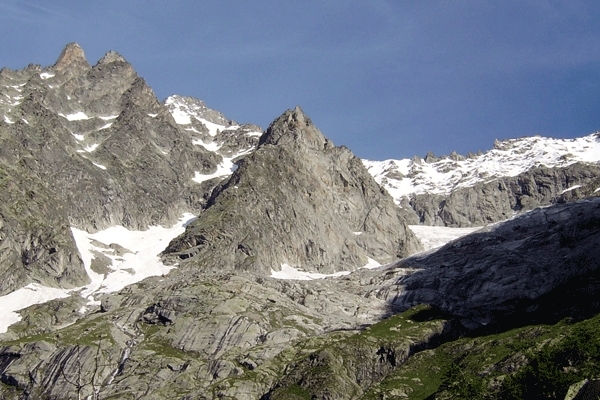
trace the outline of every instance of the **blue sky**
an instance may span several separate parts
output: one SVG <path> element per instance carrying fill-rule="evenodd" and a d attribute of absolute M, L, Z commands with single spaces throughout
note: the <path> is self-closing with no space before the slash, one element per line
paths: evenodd
<path fill-rule="evenodd" d="M 79 42 L 92 65 L 110 49 L 121 53 L 162 99 L 171 94 L 194 96 L 238 122 L 256 123 L 264 128 L 286 109 L 300 105 L 322 132 L 338 145 L 346 145 L 362 158 L 379 159 L 424 156 L 429 150 L 439 155 L 456 151 L 463 154 L 492 148 L 493 140 L 538 134 L 556 137 L 577 137 L 600 130 L 600 1 L 480 1 L 320 0 L 202 1 L 198 0 L 142 1 L 30 1 L 0 0 L 0 65 L 19 70 L 30 63 L 52 65 L 67 42 Z"/>

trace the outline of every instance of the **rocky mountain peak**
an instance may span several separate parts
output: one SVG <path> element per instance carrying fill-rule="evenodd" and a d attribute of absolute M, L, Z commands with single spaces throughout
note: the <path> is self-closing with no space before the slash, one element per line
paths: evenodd
<path fill-rule="evenodd" d="M 97 64 L 99 65 L 108 64 L 115 62 L 127 62 L 124 57 L 123 57 L 118 53 L 114 51 L 109 51 L 99 60 Z"/>
<path fill-rule="evenodd" d="M 357 269 L 367 264 L 370 258 L 386 263 L 420 249 L 418 241 L 407 228 L 400 209 L 393 204 L 393 199 L 379 187 L 359 160 L 348 149 L 333 146 L 310 121 L 300 108 L 285 112 L 273 122 L 263 136 L 257 150 L 242 161 L 230 180 L 215 188 L 206 208 L 181 236 L 171 242 L 163 254 L 173 262 L 183 260 L 191 265 L 220 270 L 248 270 L 264 276 L 287 265 L 305 270 L 326 273 Z"/>
<path fill-rule="evenodd" d="M 311 120 L 307 117 L 298 105 L 292 110 L 287 110 L 269 126 L 267 130 L 260 139 L 259 145 L 270 144 L 291 145 L 295 147 L 300 147 L 321 150 L 327 147 L 333 147 L 333 145 L 313 124 Z"/>
<path fill-rule="evenodd" d="M 73 42 L 68 44 L 62 51 L 58 59 L 52 68 L 57 71 L 62 71 L 74 67 L 85 68 L 89 68 L 90 66 L 86 58 L 83 50 L 78 44 Z"/>

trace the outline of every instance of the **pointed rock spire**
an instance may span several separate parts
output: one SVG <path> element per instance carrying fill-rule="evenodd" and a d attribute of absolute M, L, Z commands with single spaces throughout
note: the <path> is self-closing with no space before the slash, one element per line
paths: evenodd
<path fill-rule="evenodd" d="M 333 146 L 331 142 L 325 138 L 323 134 L 313 125 L 309 117 L 307 117 L 298 105 L 292 110 L 288 110 L 275 120 L 271 124 L 263 135 L 260 140 L 259 145 L 268 144 L 287 144 L 321 150 L 330 145 Z"/>
<path fill-rule="evenodd" d="M 73 42 L 68 44 L 63 50 L 60 55 L 58 59 L 52 68 L 57 71 L 62 71 L 74 67 L 85 68 L 89 68 L 90 66 L 85 57 L 84 51 L 78 44 Z"/>
<path fill-rule="evenodd" d="M 273 122 L 261 138 L 261 143 L 255 152 L 243 159 L 230 179 L 214 189 L 205 209 L 194 223 L 189 225 L 185 233 L 171 242 L 163 254 L 169 262 L 184 262 L 197 270 L 210 269 L 222 271 L 234 269 L 267 275 L 273 270 L 278 271 L 285 264 L 311 271 L 326 273 L 355 269 L 366 264 L 370 256 L 384 264 L 420 249 L 420 244 L 405 224 L 400 210 L 369 174 L 362 162 L 346 148 L 333 146 L 310 121 L 299 107 L 287 111 Z"/>

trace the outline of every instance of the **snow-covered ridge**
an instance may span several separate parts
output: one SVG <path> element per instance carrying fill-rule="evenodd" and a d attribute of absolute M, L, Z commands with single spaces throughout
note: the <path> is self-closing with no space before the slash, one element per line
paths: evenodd
<path fill-rule="evenodd" d="M 216 136 L 216 129 L 221 129 L 233 125 L 220 113 L 210 109 L 200 100 L 190 97 L 186 97 L 174 95 L 167 98 L 164 103 L 167 108 L 177 123 L 181 125 L 187 125 L 192 124 L 192 119 L 195 119 L 203 123 L 208 128 L 210 136 Z"/>
<path fill-rule="evenodd" d="M 494 149 L 481 154 L 467 158 L 461 157 L 445 157 L 433 162 L 427 162 L 417 157 L 410 159 L 377 161 L 363 160 L 365 166 L 378 183 L 385 187 L 398 204 L 403 197 L 419 193 L 446 194 L 457 188 L 470 187 L 480 182 L 486 182 L 502 177 L 510 177 L 518 175 L 536 166 L 564 167 L 577 162 L 586 162 L 593 163 L 600 162 L 600 133 L 595 133 L 584 137 L 572 139 L 556 139 L 537 136 L 494 142 Z"/>

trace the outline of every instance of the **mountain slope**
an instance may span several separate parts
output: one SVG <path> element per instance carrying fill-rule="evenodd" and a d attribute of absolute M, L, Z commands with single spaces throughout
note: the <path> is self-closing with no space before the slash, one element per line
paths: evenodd
<path fill-rule="evenodd" d="M 403 222 L 401 212 L 393 203 L 391 198 L 374 182 L 360 162 L 348 149 L 336 147 L 324 137 L 300 109 L 288 111 L 274 121 L 260 139 L 258 148 L 241 162 L 231 178 L 213 191 L 206 208 L 181 236 L 170 243 L 164 253 L 171 261 L 173 256 L 202 268 L 217 270 L 231 269 L 252 270 L 268 275 L 271 270 L 279 270 L 284 263 L 310 271 L 331 272 L 356 269 L 368 263 L 368 258 L 374 258 L 381 262 L 388 262 L 418 250 L 420 246 L 412 233 Z"/>

